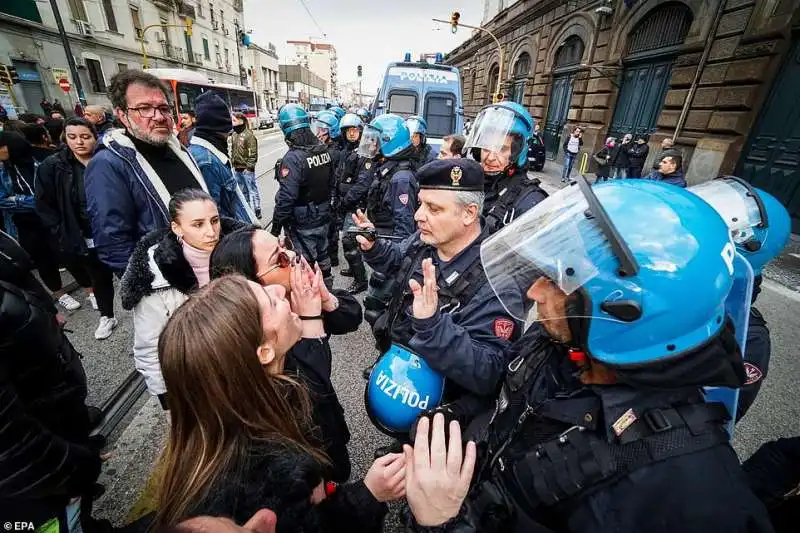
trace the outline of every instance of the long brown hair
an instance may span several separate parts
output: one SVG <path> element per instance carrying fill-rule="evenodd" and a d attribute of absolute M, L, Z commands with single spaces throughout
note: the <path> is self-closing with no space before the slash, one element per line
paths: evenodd
<path fill-rule="evenodd" d="M 253 441 L 268 441 L 307 452 L 324 465 L 328 459 L 310 444 L 306 436 L 311 432 L 309 396 L 304 387 L 285 377 L 269 375 L 256 356 L 257 347 L 265 342 L 258 301 L 244 276 L 232 275 L 214 280 L 189 298 L 171 317 L 159 338 L 159 358 L 168 393 L 171 427 L 167 446 L 162 458 L 164 477 L 158 497 L 159 505 L 155 525 L 161 527 L 173 525 L 185 518 L 191 507 L 204 498 L 219 475 L 242 459 Z M 294 408 L 290 402 L 290 398 L 298 402 Z"/>

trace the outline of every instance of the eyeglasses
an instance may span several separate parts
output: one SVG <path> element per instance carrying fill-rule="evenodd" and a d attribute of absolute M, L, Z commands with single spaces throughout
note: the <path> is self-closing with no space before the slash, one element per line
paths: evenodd
<path fill-rule="evenodd" d="M 280 251 L 277 255 L 277 263 L 263 272 L 255 275 L 258 280 L 275 270 L 288 268 L 292 262 L 292 258 L 287 251 Z"/>
<path fill-rule="evenodd" d="M 173 109 L 171 105 L 162 105 L 160 106 L 150 106 L 130 107 L 126 109 L 129 111 L 136 111 L 141 118 L 146 118 L 150 119 L 155 117 L 155 111 L 158 110 L 161 115 L 166 118 L 171 118 Z"/>

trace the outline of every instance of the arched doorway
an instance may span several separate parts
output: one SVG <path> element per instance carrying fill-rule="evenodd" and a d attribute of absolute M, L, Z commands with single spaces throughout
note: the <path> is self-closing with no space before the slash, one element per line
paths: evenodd
<path fill-rule="evenodd" d="M 494 64 L 490 67 L 489 74 L 486 88 L 487 98 L 487 104 L 491 104 L 493 101 L 493 96 L 497 90 L 497 86 L 499 77 L 499 64 Z"/>
<path fill-rule="evenodd" d="M 623 62 L 625 66 L 622 76 L 622 83 L 608 135 L 620 138 L 626 133 L 637 134 L 649 134 L 655 131 L 658 117 L 661 112 L 669 83 L 672 63 L 690 28 L 693 16 L 690 9 L 684 4 L 675 2 L 664 4 L 656 8 L 637 24 L 629 35 L 627 52 Z"/>
<path fill-rule="evenodd" d="M 584 43 L 579 37 L 573 35 L 566 39 L 556 53 L 555 58 L 551 93 L 544 131 L 544 137 L 545 147 L 550 158 L 554 159 L 558 153 L 561 142 L 561 132 L 568 116 L 572 94 L 572 87 L 576 72 L 584 52 Z"/>
<path fill-rule="evenodd" d="M 511 98 L 515 103 L 523 104 L 524 92 L 525 86 L 531 67 L 531 56 L 526 52 L 522 52 L 514 64 L 513 73 L 513 86 Z"/>

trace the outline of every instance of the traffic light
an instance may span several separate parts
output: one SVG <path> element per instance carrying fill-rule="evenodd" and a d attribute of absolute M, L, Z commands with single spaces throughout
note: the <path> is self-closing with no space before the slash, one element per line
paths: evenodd
<path fill-rule="evenodd" d="M 191 18 L 187 17 L 184 19 L 185 29 L 185 34 L 190 37 L 192 36 L 193 21 Z"/>
<path fill-rule="evenodd" d="M 451 18 L 451 32 L 455 34 L 457 31 L 460 17 L 460 13 L 456 11 L 452 13 Z"/>
<path fill-rule="evenodd" d="M 503 92 L 498 92 L 500 93 L 495 93 L 493 97 L 493 103 L 497 103 L 503 101 L 505 98 L 505 96 Z"/>
<path fill-rule="evenodd" d="M 14 66 L 0 65 L 0 85 L 4 85 L 9 86 L 18 83 L 20 80 L 15 67 Z"/>
<path fill-rule="evenodd" d="M 357 67 L 357 75 L 358 77 L 362 77 L 362 67 L 363 66 L 359 65 Z"/>

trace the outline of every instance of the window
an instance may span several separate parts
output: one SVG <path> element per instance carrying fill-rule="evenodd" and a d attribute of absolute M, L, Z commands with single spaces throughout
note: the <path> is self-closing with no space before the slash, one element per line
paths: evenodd
<path fill-rule="evenodd" d="M 530 56 L 527 52 L 523 52 L 514 64 L 514 83 L 512 100 L 522 105 L 523 101 L 525 84 L 531 67 L 531 61 Z"/>
<path fill-rule="evenodd" d="M 584 52 L 584 42 L 578 37 L 573 35 L 566 39 L 556 53 L 555 62 L 555 67 L 558 68 L 576 65 L 580 63 Z"/>
<path fill-rule="evenodd" d="M 290 92 L 294 92 L 295 90 L 295 83 L 293 82 L 287 82 L 287 91 Z"/>
<path fill-rule="evenodd" d="M 87 59 L 85 61 L 93 92 L 98 93 L 104 93 L 106 90 L 106 86 L 100 62 L 95 59 Z"/>
<path fill-rule="evenodd" d="M 184 32 L 185 43 L 187 55 L 188 62 L 194 62 L 194 57 L 191 36 L 186 32 Z"/>
<path fill-rule="evenodd" d="M 73 20 L 88 21 L 88 20 L 83 0 L 68 0 L 68 3 Z"/>
<path fill-rule="evenodd" d="M 486 89 L 487 97 L 487 103 L 493 103 L 493 96 L 497 88 L 499 76 L 499 67 L 497 64 L 493 64 L 489 71 L 489 75 Z"/>
<path fill-rule="evenodd" d="M 135 32 L 136 38 L 141 40 L 143 38 L 142 29 L 142 25 L 140 17 L 138 8 L 133 6 L 129 6 L 132 21 Z"/>
<path fill-rule="evenodd" d="M 105 14 L 107 28 L 112 31 L 117 32 L 118 30 L 117 24 L 113 8 L 112 0 L 102 0 L 103 9 Z"/>
<path fill-rule="evenodd" d="M 455 133 L 455 122 L 456 118 L 455 107 L 455 96 L 451 94 L 433 94 L 427 97 L 424 115 L 428 126 L 427 132 L 429 136 L 438 137 L 443 137 Z"/>
<path fill-rule="evenodd" d="M 475 91 L 477 83 L 477 70 L 473 67 L 471 76 L 470 97 L 470 101 L 474 100 L 475 95 Z"/>
<path fill-rule="evenodd" d="M 636 26 L 629 36 L 628 55 L 682 44 L 690 28 L 693 16 L 690 9 L 683 4 L 670 2 L 654 9 Z"/>
<path fill-rule="evenodd" d="M 165 17 L 160 17 L 160 22 L 162 29 L 164 42 L 168 47 L 170 44 L 170 38 L 169 34 L 168 21 Z"/>
<path fill-rule="evenodd" d="M 417 102 L 417 98 L 415 94 L 401 93 L 394 93 L 389 96 L 388 112 L 397 114 L 406 118 L 416 113 Z"/>
<path fill-rule="evenodd" d="M 124 63 L 119 63 L 117 64 L 118 72 L 124 72 L 128 70 L 128 65 Z"/>
<path fill-rule="evenodd" d="M 198 0 L 197 3 L 197 15 L 202 18 L 204 18 L 203 9 L 203 0 Z"/>
<path fill-rule="evenodd" d="M 210 55 L 208 39 L 204 37 L 202 40 L 204 56 L 205 60 L 210 60 Z"/>
<path fill-rule="evenodd" d="M 229 65 L 230 63 L 230 52 L 228 48 L 227 47 L 224 49 L 225 57 L 225 61 L 226 65 Z"/>
<path fill-rule="evenodd" d="M 176 105 L 178 113 L 181 114 L 190 111 L 194 111 L 196 98 L 202 94 L 203 90 L 201 87 L 180 82 L 176 83 L 176 84 L 176 90 L 178 98 L 177 107 Z"/>

